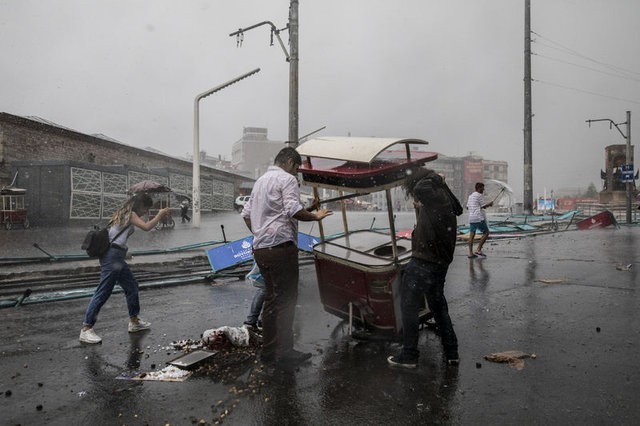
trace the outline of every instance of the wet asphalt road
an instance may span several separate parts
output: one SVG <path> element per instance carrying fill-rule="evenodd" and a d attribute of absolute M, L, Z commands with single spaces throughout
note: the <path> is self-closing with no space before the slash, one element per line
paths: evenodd
<path fill-rule="evenodd" d="M 223 418 L 224 423 L 241 425 L 292 424 L 637 424 L 640 419 L 637 351 L 640 345 L 640 304 L 636 289 L 640 264 L 640 227 L 624 227 L 617 229 L 575 231 L 488 243 L 486 260 L 467 260 L 465 247 L 459 246 L 447 279 L 446 294 L 460 345 L 460 367 L 444 367 L 439 340 L 430 330 L 421 335 L 419 369 L 403 372 L 386 365 L 386 356 L 398 348 L 392 343 L 356 342 L 347 337 L 339 319 L 324 312 L 320 303 L 313 264 L 302 267 L 295 329 L 298 349 L 314 352 L 311 362 L 292 372 L 265 370 L 252 359 L 226 366 L 224 374 L 196 376 L 180 383 L 121 380 L 117 377 L 161 368 L 181 352 L 170 349 L 171 341 L 199 337 L 204 330 L 224 325 L 240 325 L 245 317 L 254 289 L 242 281 L 197 284 L 141 291 L 142 316 L 153 323 L 150 333 L 129 335 L 124 298 L 116 293 L 105 306 L 95 328 L 105 342 L 98 346 L 82 346 L 77 339 L 87 299 L 0 309 L 0 386 L 1 396 L 0 423 L 9 425 L 68 424 L 184 425 Z M 522 370 L 485 361 L 482 356 L 510 349 L 536 354 L 536 359 L 526 359 Z M 190 231 L 186 227 L 163 239 L 174 246 Z M 249 383 L 255 384 L 256 393 L 242 392 Z M 370 217 L 364 213 L 360 220 L 368 226 Z M 141 238 L 158 238 L 159 232 Z"/>

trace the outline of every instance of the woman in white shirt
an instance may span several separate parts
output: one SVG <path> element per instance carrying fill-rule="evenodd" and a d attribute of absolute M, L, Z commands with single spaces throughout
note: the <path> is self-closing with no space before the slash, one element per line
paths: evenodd
<path fill-rule="evenodd" d="M 141 217 L 147 214 L 154 202 L 149 195 L 144 193 L 139 193 L 130 198 L 125 204 L 114 213 L 109 222 L 109 236 L 111 243 L 109 250 L 99 259 L 101 268 L 100 282 L 88 306 L 80 333 L 79 340 L 84 343 L 94 344 L 101 343 L 102 339 L 93 330 L 100 310 L 111 294 L 116 283 L 124 289 L 129 316 L 128 332 L 134 332 L 149 329 L 151 324 L 137 317 L 140 311 L 138 292 L 138 283 L 125 260 L 128 248 L 126 244 L 128 239 L 133 234 L 135 226 L 147 232 L 154 228 L 157 224 L 169 211 L 168 207 L 160 210 L 153 219 L 146 221 Z"/>

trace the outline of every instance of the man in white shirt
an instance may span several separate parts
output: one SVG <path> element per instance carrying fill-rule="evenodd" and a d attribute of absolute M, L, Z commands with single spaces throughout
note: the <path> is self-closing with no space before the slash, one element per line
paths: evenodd
<path fill-rule="evenodd" d="M 486 186 L 481 182 L 477 182 L 475 185 L 475 191 L 469 197 L 467 203 L 467 207 L 469 211 L 469 223 L 470 227 L 468 247 L 469 251 L 468 258 L 473 258 L 480 257 L 484 258 L 487 256 L 482 252 L 482 248 L 489 235 L 489 230 L 486 221 L 486 217 L 484 209 L 493 205 L 493 201 L 485 204 L 483 193 Z M 475 235 L 478 231 L 482 232 L 482 236 L 478 244 L 476 251 L 474 252 L 473 247 Z"/>
<path fill-rule="evenodd" d="M 254 236 L 253 243 L 254 258 L 264 278 L 266 294 L 263 312 L 263 346 L 261 357 L 263 362 L 271 363 L 275 362 L 281 366 L 294 366 L 309 359 L 311 354 L 293 350 L 293 320 L 298 291 L 299 268 L 298 259 L 297 236 L 298 232 L 297 221 L 319 221 L 333 213 L 326 209 L 319 209 L 314 213 L 305 210 L 300 201 L 299 185 L 296 177 L 302 161 L 301 157 L 295 149 L 288 147 L 282 149 L 277 155 L 272 166 L 255 183 L 249 200 L 242 210 L 241 215 Z"/>

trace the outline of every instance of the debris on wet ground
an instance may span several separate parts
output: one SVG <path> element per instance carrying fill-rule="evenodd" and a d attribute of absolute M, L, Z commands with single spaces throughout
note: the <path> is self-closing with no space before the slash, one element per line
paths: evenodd
<path fill-rule="evenodd" d="M 540 282 L 546 284 L 557 284 L 566 282 L 568 280 L 562 279 L 538 279 L 535 281 Z"/>
<path fill-rule="evenodd" d="M 616 264 L 616 270 L 623 271 L 627 271 L 631 270 L 633 265 L 631 264 Z"/>
<path fill-rule="evenodd" d="M 536 354 L 532 353 L 526 353 L 522 351 L 514 350 L 499 352 L 490 354 L 484 356 L 484 359 L 491 362 L 500 363 L 505 363 L 509 365 L 509 366 L 518 370 L 522 370 L 524 367 L 524 359 L 530 358 L 535 359 L 537 358 Z"/>
<path fill-rule="evenodd" d="M 222 349 L 231 346 L 245 347 L 258 345 L 260 343 L 261 337 L 256 333 L 248 329 L 246 325 L 239 327 L 224 326 L 214 329 L 210 329 L 205 331 L 202 336 L 202 340 L 206 346 L 212 349 Z"/>
<path fill-rule="evenodd" d="M 250 330 L 246 326 L 236 327 L 223 326 L 215 329 L 206 330 L 203 334 L 201 340 L 193 339 L 185 339 L 171 342 L 171 347 L 176 350 L 183 351 L 182 355 L 167 361 L 168 366 L 160 370 L 140 373 L 136 372 L 134 376 L 122 375 L 118 379 L 178 382 L 184 381 L 191 377 L 207 377 L 215 382 L 235 384 L 229 392 L 236 396 L 252 396 L 257 393 L 262 385 L 262 380 L 258 378 L 263 371 L 263 365 L 257 361 L 257 351 L 260 346 L 261 336 Z M 248 376 L 241 380 L 240 376 Z M 151 368 L 156 368 L 154 363 Z"/>
<path fill-rule="evenodd" d="M 201 340 L 189 339 L 182 339 L 184 340 L 174 341 L 171 344 L 172 347 L 177 350 L 183 350 L 186 352 L 203 348 L 203 343 Z"/>
<path fill-rule="evenodd" d="M 192 373 L 190 371 L 184 370 L 174 366 L 168 366 L 158 371 L 150 372 L 144 372 L 132 377 L 131 380 L 158 381 L 177 382 L 181 382 L 186 380 Z"/>
<path fill-rule="evenodd" d="M 180 368 L 189 370 L 194 368 L 198 365 L 217 354 L 215 351 L 211 351 L 195 350 L 182 355 L 168 362 L 171 365 Z"/>

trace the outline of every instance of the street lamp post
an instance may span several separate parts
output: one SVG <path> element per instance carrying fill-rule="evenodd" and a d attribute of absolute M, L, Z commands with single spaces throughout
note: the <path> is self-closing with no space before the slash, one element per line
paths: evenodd
<path fill-rule="evenodd" d="M 298 10 L 299 0 L 290 0 L 289 22 L 285 28 L 279 29 L 270 21 L 264 21 L 245 28 L 241 28 L 236 31 L 228 35 L 237 37 L 237 43 L 239 47 L 242 44 L 244 33 L 252 29 L 265 25 L 271 26 L 271 44 L 273 44 L 273 36 L 275 35 L 281 47 L 290 66 L 289 77 L 289 128 L 287 145 L 296 148 L 299 142 L 298 133 L 299 114 L 298 111 L 298 66 L 299 59 L 298 48 Z M 279 33 L 285 29 L 289 30 L 290 55 L 287 51 L 280 37 Z"/>
<path fill-rule="evenodd" d="M 202 93 L 196 96 L 194 102 L 194 132 L 193 155 L 193 162 L 192 201 L 192 208 L 193 212 L 192 219 L 192 226 L 199 229 L 201 220 L 200 207 L 200 159 L 199 136 L 199 101 L 204 98 L 233 84 L 260 71 L 260 67 L 253 70 L 223 84 Z"/>
<path fill-rule="evenodd" d="M 586 120 L 590 127 L 591 122 L 606 121 L 610 123 L 610 129 L 613 125 L 626 141 L 625 163 L 628 165 L 633 165 L 632 161 L 631 142 L 631 111 L 626 111 L 626 122 L 622 123 L 616 123 L 610 119 L 596 119 Z M 627 180 L 625 184 L 626 190 L 626 223 L 631 225 L 632 221 L 631 206 L 632 181 Z M 624 132 L 618 126 L 626 123 L 626 128 L 627 132 L 625 136 Z M 633 179 L 633 173 L 631 178 Z"/>

